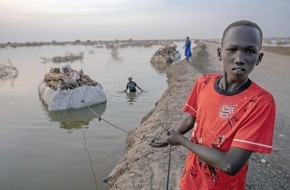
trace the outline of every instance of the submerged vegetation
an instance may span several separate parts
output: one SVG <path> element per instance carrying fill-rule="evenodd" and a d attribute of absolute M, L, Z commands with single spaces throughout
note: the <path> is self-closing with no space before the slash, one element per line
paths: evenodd
<path fill-rule="evenodd" d="M 16 78 L 19 72 L 15 66 L 14 67 L 12 63 L 9 59 L 8 61 L 8 64 L 4 64 L 0 63 L 0 79 L 15 78 Z"/>
<path fill-rule="evenodd" d="M 82 61 L 83 59 L 83 54 L 85 53 L 81 52 L 77 54 L 74 54 L 70 52 L 66 52 L 64 56 L 56 56 L 51 58 L 41 57 L 41 59 L 43 63 L 50 62 L 58 63 L 69 62 L 73 62 L 78 60 Z"/>

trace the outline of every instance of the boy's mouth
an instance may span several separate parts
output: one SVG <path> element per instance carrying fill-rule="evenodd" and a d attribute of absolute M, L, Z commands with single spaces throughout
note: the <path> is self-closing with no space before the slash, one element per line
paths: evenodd
<path fill-rule="evenodd" d="M 244 73 L 246 70 L 242 68 L 240 68 L 236 67 L 232 69 L 235 73 Z"/>

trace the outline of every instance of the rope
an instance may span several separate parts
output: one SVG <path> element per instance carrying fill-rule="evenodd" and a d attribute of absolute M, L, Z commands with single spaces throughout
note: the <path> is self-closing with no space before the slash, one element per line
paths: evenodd
<path fill-rule="evenodd" d="M 84 143 L 84 148 L 88 155 L 91 169 L 94 179 L 94 183 L 95 183 L 96 190 L 98 190 L 98 186 L 96 178 L 96 176 L 93 166 L 93 164 L 91 156 L 87 147 L 87 141 L 85 135 L 85 133 L 83 127 L 82 128 L 83 137 Z"/>
<path fill-rule="evenodd" d="M 115 128 L 121 131 L 123 131 L 123 132 L 128 134 L 131 133 L 130 132 L 126 130 L 119 127 L 105 119 L 95 112 L 91 107 L 87 105 L 87 106 L 93 114 L 95 114 L 99 119 L 100 122 L 101 120 L 105 122 Z M 130 134 L 131 135 L 137 138 L 139 138 L 139 139 L 148 143 L 150 143 L 149 141 L 139 136 L 134 134 Z"/>
<path fill-rule="evenodd" d="M 169 151 L 168 155 L 169 153 L 168 160 L 168 164 L 167 177 L 166 190 L 170 189 L 169 188 L 169 177 L 170 173 L 171 161 L 171 146 L 169 143 Z"/>
<path fill-rule="evenodd" d="M 87 106 L 89 110 L 99 118 L 99 121 L 103 120 L 105 122 L 115 128 L 128 134 L 130 132 L 126 130 L 119 127 L 105 119 L 98 114 L 88 105 Z M 171 163 L 171 145 L 169 145 L 169 149 L 168 168 L 167 175 L 166 190 L 170 189 L 169 188 L 169 179 Z M 139 139 L 148 143 L 150 143 L 149 141 L 139 136 L 133 134 L 129 134 L 137 138 L 139 138 Z M 107 181 L 109 179 L 104 180 L 103 182 L 107 183 Z"/>

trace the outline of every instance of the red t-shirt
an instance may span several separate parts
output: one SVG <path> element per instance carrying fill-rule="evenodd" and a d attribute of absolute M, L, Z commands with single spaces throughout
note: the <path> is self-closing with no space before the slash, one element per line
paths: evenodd
<path fill-rule="evenodd" d="M 215 148 L 225 152 L 229 151 L 231 146 L 249 150 L 255 152 L 266 153 L 270 153 L 272 149 L 272 142 L 276 108 L 274 100 L 271 94 L 250 80 L 238 90 L 229 94 L 218 87 L 218 81 L 221 76 L 217 74 L 212 74 L 200 77 L 190 94 L 184 107 L 184 111 L 189 113 L 196 117 L 195 125 L 193 129 L 191 140 L 196 143 Z M 231 176 L 218 169 L 211 166 L 201 160 L 194 154 L 190 152 L 187 158 L 183 174 L 180 183 L 182 190 L 228 190 L 232 189 L 239 190 L 244 189 L 248 162 L 243 167 L 235 176 Z"/>

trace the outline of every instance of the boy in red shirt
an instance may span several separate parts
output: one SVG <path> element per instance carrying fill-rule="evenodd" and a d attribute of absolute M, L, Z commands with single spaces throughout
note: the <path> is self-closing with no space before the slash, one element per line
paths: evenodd
<path fill-rule="evenodd" d="M 267 153 L 271 153 L 276 109 L 274 100 L 272 95 L 252 81 L 248 77 L 256 65 L 261 62 L 263 55 L 260 51 L 262 46 L 262 32 L 259 26 L 251 21 L 242 20 L 230 24 L 225 30 L 223 34 L 221 46 L 217 51 L 219 60 L 223 62 L 223 74 L 210 74 L 200 77 L 194 86 L 184 106 L 184 111 L 188 113 L 187 117 L 183 120 L 177 130 L 172 129 L 166 141 L 152 141 L 150 146 L 157 147 L 162 147 L 169 144 L 175 146 L 180 145 L 185 147 L 190 151 L 186 161 L 184 171 L 181 179 L 180 184 L 182 190 L 243 190 L 245 187 L 245 182 L 248 165 L 248 160 L 253 152 Z M 182 135 L 191 130 L 192 128 L 192 136 L 190 140 Z"/>

